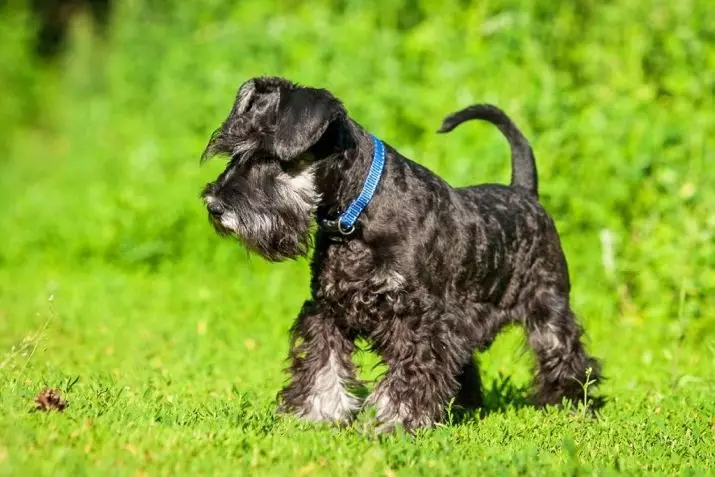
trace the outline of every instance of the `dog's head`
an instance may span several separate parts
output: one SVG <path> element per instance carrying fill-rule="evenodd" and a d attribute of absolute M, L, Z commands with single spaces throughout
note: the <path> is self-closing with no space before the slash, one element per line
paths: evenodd
<path fill-rule="evenodd" d="M 236 236 L 250 249 L 259 253 L 269 260 L 278 261 L 307 254 L 310 243 L 310 229 L 320 198 L 315 181 L 316 161 L 327 155 L 337 130 L 336 126 L 348 116 L 341 103 L 326 90 L 301 87 L 282 78 L 252 78 L 239 88 L 235 102 L 227 118 L 211 138 L 201 159 L 223 154 L 229 158 L 228 165 L 215 181 L 207 184 L 202 194 L 211 222 L 219 233 Z"/>

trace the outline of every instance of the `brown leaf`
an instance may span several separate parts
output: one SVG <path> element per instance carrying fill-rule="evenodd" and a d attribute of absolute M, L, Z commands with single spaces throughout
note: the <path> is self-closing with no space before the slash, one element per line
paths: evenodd
<path fill-rule="evenodd" d="M 59 390 L 52 388 L 45 388 L 42 392 L 38 394 L 34 401 L 35 405 L 35 410 L 48 412 L 51 411 L 62 411 L 67 407 L 68 403 L 63 399 Z"/>

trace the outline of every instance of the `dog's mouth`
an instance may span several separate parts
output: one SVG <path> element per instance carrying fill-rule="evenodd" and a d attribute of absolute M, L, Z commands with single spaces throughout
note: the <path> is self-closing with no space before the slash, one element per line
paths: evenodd
<path fill-rule="evenodd" d="M 221 236 L 232 236 L 237 239 L 240 239 L 238 232 L 235 228 L 231 227 L 223 217 L 219 218 L 213 215 L 209 211 L 209 221 L 212 227 L 217 234 Z"/>
<path fill-rule="evenodd" d="M 209 222 L 219 236 L 234 238 L 248 250 L 259 255 L 268 260 L 276 262 L 302 257 L 309 253 L 312 238 L 308 227 L 304 231 L 292 229 L 286 224 L 281 224 L 281 218 L 258 214 L 251 217 L 249 221 L 237 211 L 225 206 L 216 198 L 210 196 L 202 198 L 207 208 Z"/>

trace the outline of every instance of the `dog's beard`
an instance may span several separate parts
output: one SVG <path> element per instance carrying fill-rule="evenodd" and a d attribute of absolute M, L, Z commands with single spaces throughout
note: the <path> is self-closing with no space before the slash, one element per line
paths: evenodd
<path fill-rule="evenodd" d="M 308 254 L 312 240 L 311 228 L 312 221 L 309 216 L 299 215 L 292 211 L 263 213 L 244 210 L 245 211 L 228 211 L 220 219 L 212 218 L 212 223 L 219 234 L 234 236 L 250 250 L 261 255 L 270 261 L 280 261 L 297 258 Z"/>
<path fill-rule="evenodd" d="M 254 197 L 244 196 L 236 206 L 228 208 L 220 217 L 209 217 L 218 234 L 234 236 L 250 250 L 272 261 L 281 261 L 305 256 L 309 253 L 312 243 L 312 229 L 316 208 L 320 198 L 315 188 L 312 168 L 307 168 L 297 174 L 282 173 L 276 177 L 275 186 L 268 194 Z"/>

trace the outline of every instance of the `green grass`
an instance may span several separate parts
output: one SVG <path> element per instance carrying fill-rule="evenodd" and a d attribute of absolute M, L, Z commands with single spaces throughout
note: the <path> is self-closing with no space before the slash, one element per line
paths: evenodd
<path fill-rule="evenodd" d="M 86 20 L 76 22 L 68 55 L 53 67 L 40 65 L 26 53 L 31 24 L 19 0 L 6 3 L 0 19 L 0 429 L 0 475 L 166 474 L 347 475 L 594 474 L 715 475 L 715 234 L 715 103 L 714 7 L 704 2 L 512 2 L 389 2 L 366 7 L 359 2 L 170 2 L 171 8 L 151 9 L 148 2 L 126 2 L 117 9 L 108 43 L 93 41 Z M 238 84 L 256 74 L 277 74 L 334 91 L 363 126 L 456 185 L 508 179 L 508 145 L 493 127 L 474 124 L 445 138 L 432 134 L 445 114 L 475 101 L 491 101 L 506 108 L 532 140 L 539 167 L 543 203 L 557 221 L 572 274 L 574 307 L 588 331 L 589 350 L 604 360 L 607 379 L 599 391 L 610 399 L 596 419 L 579 409 L 539 411 L 528 405 L 531 358 L 519 329 L 508 330 L 481 358 L 487 405 L 481 414 L 450 413 L 446 425 L 412 435 L 374 436 L 369 414 L 345 430 L 318 426 L 275 415 L 274 397 L 284 382 L 289 326 L 309 292 L 306 260 L 272 266 L 213 234 L 197 196 L 202 186 L 223 168 L 219 160 L 200 168 L 197 160 L 209 135 L 227 113 Z M 70 405 L 63 413 L 31 413 L 33 398 L 45 386 L 61 388 Z M 364 379 L 374 381 L 382 370 L 370 353 L 358 353 Z"/>

